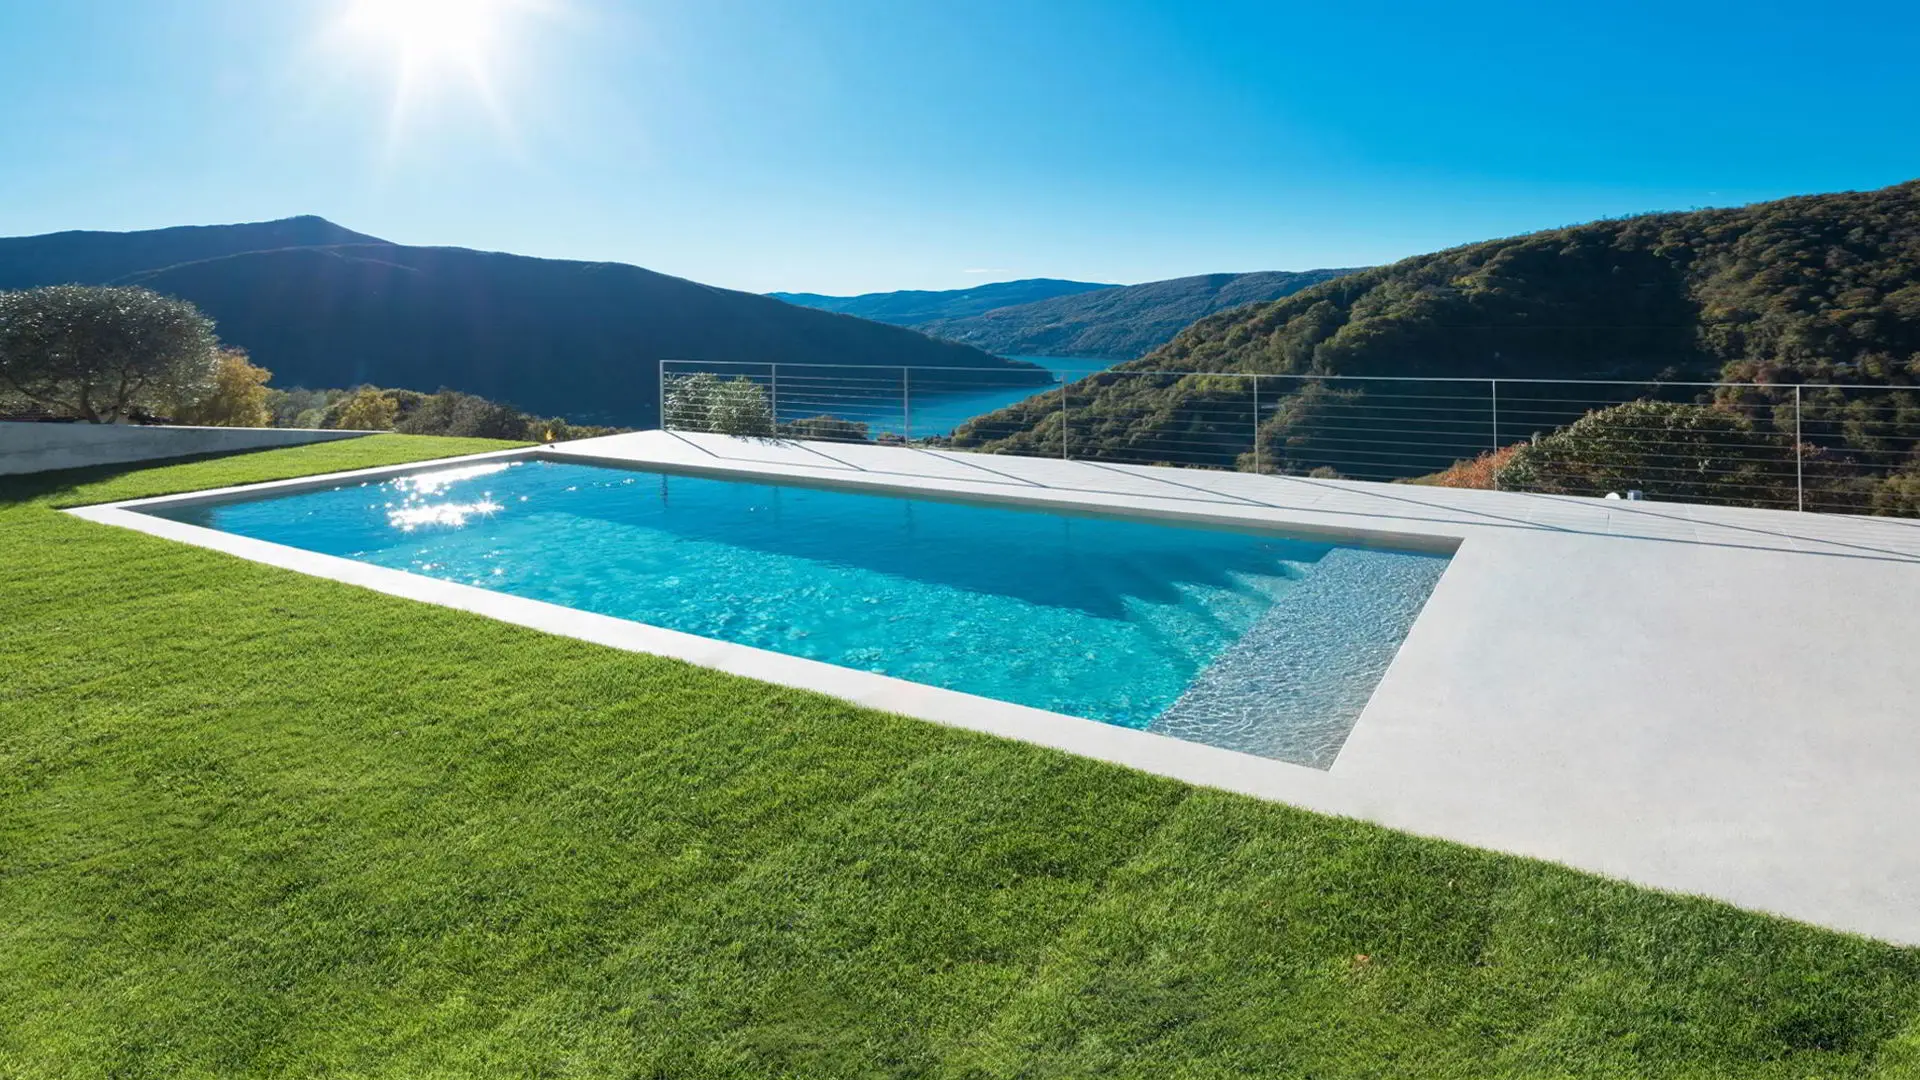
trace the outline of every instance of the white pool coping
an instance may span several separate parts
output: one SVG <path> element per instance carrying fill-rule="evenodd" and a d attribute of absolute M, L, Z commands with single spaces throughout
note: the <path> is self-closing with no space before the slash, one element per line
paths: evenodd
<path fill-rule="evenodd" d="M 933 721 L 1048 746 L 1191 782 L 1573 866 L 1910 945 L 1920 941 L 1920 691 L 1907 656 L 1920 623 L 1920 522 L 1511 494 L 952 453 L 919 449 L 640 432 L 558 445 L 82 508 L 69 513 L 274 565 L 618 648 L 657 654 Z M 1321 771 L 240 537 L 135 512 L 137 508 L 370 481 L 457 464 L 525 456 L 1275 529 L 1306 536 L 1453 552 L 1454 558 L 1330 771 Z"/>

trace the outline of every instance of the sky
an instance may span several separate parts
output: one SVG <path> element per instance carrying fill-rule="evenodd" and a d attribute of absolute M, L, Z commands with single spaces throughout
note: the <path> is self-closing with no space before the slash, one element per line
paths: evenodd
<path fill-rule="evenodd" d="M 1920 176 L 1920 7 L 1909 3 L 1297 3 L 1159 0 L 0 0 L 0 235 L 253 221 L 311 213 L 392 241 L 632 263 L 728 288 L 836 293 L 955 287 L 1033 276 L 1127 283 L 1206 272 L 1368 265 L 1470 241 L 1631 213 L 1747 203 L 1796 193 L 1873 188 Z"/>

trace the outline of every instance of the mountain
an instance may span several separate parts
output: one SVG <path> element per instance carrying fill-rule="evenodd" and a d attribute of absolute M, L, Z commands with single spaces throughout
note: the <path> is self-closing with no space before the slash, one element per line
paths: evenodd
<path fill-rule="evenodd" d="M 275 222 L 133 233 L 69 233 L 0 240 L 0 281 L 13 288 L 65 282 L 135 284 L 190 300 L 216 320 L 223 341 L 246 348 L 280 386 L 340 387 L 364 383 L 426 391 L 449 387 L 539 413 L 579 421 L 644 426 L 658 422 L 658 361 L 940 366 L 979 369 L 982 384 L 1014 386 L 1046 380 L 1041 369 L 893 326 L 795 306 L 767 297 L 708 286 L 623 264 L 552 260 L 455 248 L 410 247 L 378 241 L 314 217 Z"/>
<path fill-rule="evenodd" d="M 1070 387 L 1069 431 L 1075 456 L 1154 456 L 1194 464 L 1244 468 L 1251 446 L 1252 381 L 1173 376 L 1126 377 L 1127 371 L 1648 380 L 1684 378 L 1911 386 L 1920 381 L 1920 180 L 1873 191 L 1804 196 L 1734 208 L 1643 215 L 1467 245 L 1330 280 L 1280 300 L 1205 317 L 1150 355 Z M 1390 457 L 1364 434 L 1456 429 L 1463 421 L 1348 384 L 1326 384 L 1287 396 L 1298 380 L 1263 380 L 1261 440 L 1265 465 L 1368 475 L 1361 458 L 1373 453 L 1373 476 L 1416 475 L 1448 464 Z M 956 445 L 1058 455 L 1061 426 L 1058 399 L 1001 410 L 955 432 Z M 1870 444 L 1872 410 L 1912 408 L 1904 392 L 1834 405 L 1823 450 L 1882 454 L 1890 468 L 1903 468 L 1914 447 Z M 1350 429 L 1343 440 L 1310 423 L 1330 408 Z M 1392 393 L 1467 394 L 1417 382 Z M 1560 388 L 1562 413 L 1585 407 L 1573 388 Z M 1503 443 L 1528 438 L 1524 422 L 1500 433 Z M 1765 391 L 1747 391 L 1758 406 L 1772 400 Z"/>
<path fill-rule="evenodd" d="M 1054 279 L 1040 278 L 993 283 L 963 290 L 927 291 L 910 290 L 841 297 L 807 293 L 775 292 L 768 295 L 793 304 L 904 326 L 918 326 L 933 320 L 976 315 L 1005 306 L 1112 288 L 1111 285 Z"/>
<path fill-rule="evenodd" d="M 1347 269 L 1319 269 L 1297 272 L 1274 271 L 1196 276 L 1088 291 L 914 324 L 925 332 L 1004 355 L 1077 356 L 1132 360 L 1165 343 L 1183 328 L 1214 312 L 1284 297 L 1321 282 L 1353 272 Z"/>
<path fill-rule="evenodd" d="M 385 242 L 338 226 L 317 216 L 303 216 L 268 222 L 211 226 L 186 226 L 135 232 L 70 231 L 29 237 L 0 238 L 0 291 L 50 284 L 105 284 L 136 273 L 188 262 L 262 250 L 344 244 L 377 244 Z"/>

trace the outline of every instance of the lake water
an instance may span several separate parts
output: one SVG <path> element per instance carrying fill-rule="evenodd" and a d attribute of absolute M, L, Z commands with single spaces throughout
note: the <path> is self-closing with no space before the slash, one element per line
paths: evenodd
<path fill-rule="evenodd" d="M 806 395 L 781 394 L 779 421 L 788 422 L 826 414 L 868 424 L 870 434 L 910 434 L 913 438 L 948 434 L 961 423 L 1036 395 L 1054 391 L 1054 385 L 943 391 L 925 388 L 936 375 L 922 372 L 911 396 L 911 416 L 892 387 L 861 387 L 840 396 L 825 388 Z M 1010 358 L 1031 362 L 1070 382 L 1114 365 L 1120 361 L 1081 357 L 1018 356 Z"/>

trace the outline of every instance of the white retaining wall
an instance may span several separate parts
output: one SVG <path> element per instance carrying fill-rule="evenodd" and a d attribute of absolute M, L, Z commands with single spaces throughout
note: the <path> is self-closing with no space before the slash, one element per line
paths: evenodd
<path fill-rule="evenodd" d="M 0 422 L 0 476 L 82 467 L 291 446 L 364 436 L 370 432 L 334 430 L 121 425 L 78 423 Z"/>

